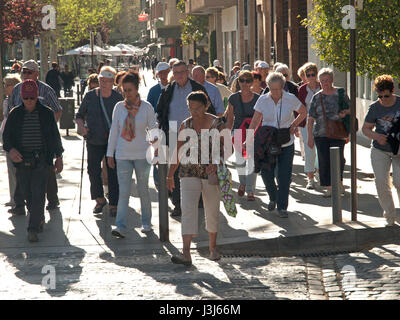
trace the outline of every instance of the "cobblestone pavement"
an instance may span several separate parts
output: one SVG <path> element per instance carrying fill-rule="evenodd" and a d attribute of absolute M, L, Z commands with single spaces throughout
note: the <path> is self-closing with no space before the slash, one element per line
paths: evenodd
<path fill-rule="evenodd" d="M 211 261 L 197 253 L 193 254 L 194 264 L 191 268 L 173 265 L 170 261 L 170 255 L 167 251 L 135 252 L 113 255 L 109 253 L 89 253 L 84 251 L 68 253 L 50 254 L 36 254 L 18 253 L 0 255 L 0 299 L 92 299 L 171 300 L 234 299 L 261 299 L 265 300 L 284 299 L 304 300 L 309 299 L 335 300 L 344 299 L 400 299 L 400 245 L 388 245 L 363 252 L 323 257 L 284 257 L 276 258 L 254 257 L 224 257 L 218 262 Z M 55 273 L 55 287 L 51 288 L 51 270 L 53 265 Z"/>

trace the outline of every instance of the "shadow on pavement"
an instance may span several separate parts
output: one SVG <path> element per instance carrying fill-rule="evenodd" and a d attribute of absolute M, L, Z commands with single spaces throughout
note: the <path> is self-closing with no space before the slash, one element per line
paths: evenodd
<path fill-rule="evenodd" d="M 0 249 L 6 257 L 8 262 L 16 269 L 15 275 L 23 281 L 31 284 L 41 286 L 51 297 L 63 297 L 74 283 L 78 283 L 82 272 L 82 268 L 79 264 L 85 256 L 85 252 L 83 249 L 70 245 L 63 228 L 63 221 L 61 212 L 55 209 L 50 215 L 50 220 L 45 224 L 43 233 L 39 233 L 39 243 L 30 243 L 27 239 L 27 230 L 28 216 L 11 216 L 10 219 L 14 228 L 11 235 L 0 232 L 0 242 L 2 245 L 7 244 L 7 248 Z M 40 250 L 41 253 L 35 253 L 35 248 L 56 247 L 68 247 L 69 254 L 64 252 L 50 253 L 46 253 L 46 250 Z M 53 266 L 55 270 L 55 288 L 45 287 L 52 283 L 47 281 L 49 273 L 44 266 Z M 68 262 L 74 260 L 74 265 Z M 60 274 L 68 276 L 61 278 Z"/>

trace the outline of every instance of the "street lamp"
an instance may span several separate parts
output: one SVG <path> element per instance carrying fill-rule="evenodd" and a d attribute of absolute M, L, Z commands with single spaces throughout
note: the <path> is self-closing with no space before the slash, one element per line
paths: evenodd
<path fill-rule="evenodd" d="M 344 29 L 350 29 L 350 119 L 351 119 L 350 123 L 351 155 L 351 213 L 352 221 L 357 221 L 357 164 L 356 149 L 357 145 L 356 124 L 356 13 L 355 0 L 351 0 L 349 5 L 343 7 L 342 12 L 347 13 L 346 17 L 342 21 L 342 25 Z M 362 7 L 362 1 L 357 1 L 357 4 L 360 10 Z"/>

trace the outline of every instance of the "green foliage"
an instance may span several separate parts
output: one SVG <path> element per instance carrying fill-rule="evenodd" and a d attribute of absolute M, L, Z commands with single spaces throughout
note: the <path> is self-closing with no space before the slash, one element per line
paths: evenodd
<path fill-rule="evenodd" d="M 385 73 L 390 74 L 400 80 L 400 0 L 364 0 L 363 10 L 357 10 L 356 18 L 357 26 L 357 72 L 360 74 L 368 74 L 372 77 Z M 342 20 L 346 14 L 341 13 L 342 7 L 349 4 L 349 0 L 314 0 L 314 10 L 302 22 L 309 30 L 316 42 L 313 47 L 322 60 L 342 71 L 349 71 L 349 56 L 350 30 L 343 29 L 342 24 Z"/>
<path fill-rule="evenodd" d="M 108 25 L 112 22 L 114 18 L 121 10 L 121 0 L 59 0 L 56 5 L 57 15 L 57 24 L 61 26 L 57 28 L 57 34 L 62 46 L 71 47 L 85 40 L 90 41 L 90 31 L 99 32 L 106 30 Z"/>
<path fill-rule="evenodd" d="M 210 56 L 210 66 L 214 65 L 213 64 L 213 62 L 217 57 L 217 45 L 216 32 L 214 29 L 211 33 L 210 38 L 210 50 L 209 48 Z"/>
<path fill-rule="evenodd" d="M 186 15 L 186 18 L 179 21 L 183 26 L 181 35 L 183 44 L 187 45 L 195 41 L 199 42 L 207 35 L 208 31 L 208 16 Z M 177 4 L 177 8 L 183 13 L 185 12 L 185 0 L 180 0 Z"/>

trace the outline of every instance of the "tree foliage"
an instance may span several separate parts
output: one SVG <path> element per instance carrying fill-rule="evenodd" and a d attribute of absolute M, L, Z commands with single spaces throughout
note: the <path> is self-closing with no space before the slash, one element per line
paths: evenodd
<path fill-rule="evenodd" d="M 356 19 L 357 27 L 357 72 L 360 74 L 368 74 L 372 77 L 385 73 L 400 79 L 400 0 L 363 0 L 363 10 L 357 10 Z M 349 4 L 349 0 L 314 0 L 315 7 L 306 20 L 302 21 L 316 41 L 314 47 L 322 60 L 342 71 L 348 71 L 350 51 L 349 47 L 350 39 L 350 30 L 343 29 L 342 24 L 342 19 L 346 16 L 342 12 L 342 7 Z"/>
<path fill-rule="evenodd" d="M 90 31 L 101 33 L 103 40 L 107 40 L 107 35 L 109 32 L 109 26 L 115 17 L 121 10 L 121 0 L 58 0 L 56 5 L 57 11 L 57 23 L 60 27 L 57 28 L 57 36 L 63 46 L 70 47 L 83 42 L 88 42 L 90 39 Z"/>
<path fill-rule="evenodd" d="M 195 41 L 200 42 L 208 33 L 208 16 L 186 15 L 186 18 L 179 21 L 183 25 L 181 37 L 183 44 L 187 45 Z M 180 0 L 177 4 L 177 8 L 183 13 L 185 12 L 185 0 Z"/>
<path fill-rule="evenodd" d="M 41 22 L 42 16 L 41 10 L 42 6 L 39 1 L 27 0 L 0 0 L 0 26 L 1 30 L 0 34 L 1 40 L 7 43 L 14 43 L 17 41 L 24 39 L 29 39 L 33 40 L 34 36 L 39 34 L 42 30 Z"/>

